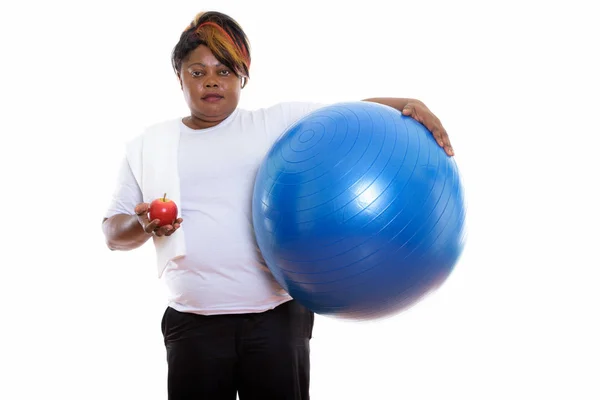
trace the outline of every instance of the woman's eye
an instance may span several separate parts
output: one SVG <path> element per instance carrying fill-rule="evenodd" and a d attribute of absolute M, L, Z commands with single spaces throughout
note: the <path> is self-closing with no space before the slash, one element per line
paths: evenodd
<path fill-rule="evenodd" d="M 191 74 L 193 77 L 198 77 L 202 76 L 202 72 L 198 71 L 192 71 Z"/>
<path fill-rule="evenodd" d="M 224 70 L 220 71 L 220 74 L 224 76 L 228 76 L 230 73 L 231 72 L 227 70 Z"/>

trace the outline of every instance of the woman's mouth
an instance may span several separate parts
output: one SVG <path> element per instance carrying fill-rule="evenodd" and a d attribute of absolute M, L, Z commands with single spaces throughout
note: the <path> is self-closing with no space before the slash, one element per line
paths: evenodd
<path fill-rule="evenodd" d="M 224 98 L 223 97 L 223 96 L 216 94 L 208 94 L 204 96 L 203 95 L 202 100 L 209 102 L 216 102 Z"/>

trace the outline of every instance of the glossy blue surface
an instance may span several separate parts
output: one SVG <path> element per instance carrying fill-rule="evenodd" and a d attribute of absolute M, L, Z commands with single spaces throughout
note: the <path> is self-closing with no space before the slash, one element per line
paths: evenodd
<path fill-rule="evenodd" d="M 460 256 L 463 248 L 465 210 L 461 182 L 454 158 L 447 156 L 423 125 L 389 107 L 369 102 L 352 102 L 331 105 L 306 116 L 289 129 L 271 149 L 258 172 L 253 197 L 253 222 L 258 244 L 268 266 L 279 283 L 297 300 L 317 313 L 351 319 L 370 319 L 390 316 L 411 306 L 446 280 Z"/>

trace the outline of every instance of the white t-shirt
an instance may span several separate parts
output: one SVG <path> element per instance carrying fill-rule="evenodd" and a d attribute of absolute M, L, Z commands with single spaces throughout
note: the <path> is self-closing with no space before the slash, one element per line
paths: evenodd
<path fill-rule="evenodd" d="M 180 123 L 180 143 L 178 153 L 178 164 L 180 183 L 180 211 L 185 232 L 186 253 L 184 257 L 169 262 L 162 276 L 168 290 L 168 305 L 179 311 L 206 315 L 262 312 L 273 308 L 291 298 L 274 279 L 266 266 L 255 241 L 252 222 L 252 195 L 256 173 L 267 152 L 283 132 L 299 119 L 324 105 L 315 103 L 287 102 L 267 108 L 250 111 L 237 108 L 226 120 L 214 127 L 196 131 Z M 133 215 L 135 206 L 143 201 L 142 193 L 126 159 L 124 159 L 115 191 L 105 217 L 121 214 Z M 158 154 L 156 161 L 161 162 Z"/>

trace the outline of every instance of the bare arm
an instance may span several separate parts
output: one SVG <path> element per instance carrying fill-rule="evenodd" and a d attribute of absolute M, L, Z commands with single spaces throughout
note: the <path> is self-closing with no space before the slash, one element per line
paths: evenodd
<path fill-rule="evenodd" d="M 363 101 L 373 102 L 389 106 L 401 112 L 404 116 L 409 116 L 421 123 L 430 131 L 437 142 L 439 146 L 443 148 L 448 156 L 453 156 L 454 152 L 447 133 L 437 116 L 435 116 L 423 102 L 419 100 L 407 98 L 385 98 L 372 98 L 364 99 Z"/>
<path fill-rule="evenodd" d="M 106 243 L 110 250 L 121 250 L 123 251 L 132 250 L 143 245 L 152 235 L 145 232 L 143 227 L 139 220 L 137 215 L 118 214 L 108 218 L 104 218 L 102 226 L 104 234 L 106 239 Z"/>
<path fill-rule="evenodd" d="M 363 101 L 373 102 L 389 106 L 398 110 L 398 111 L 402 111 L 409 103 L 425 105 L 422 102 L 416 99 L 404 98 L 397 98 L 383 97 L 381 98 L 372 98 L 364 99 Z"/>
<path fill-rule="evenodd" d="M 146 203 L 140 203 L 134 208 L 135 215 L 123 214 L 116 214 L 109 218 L 104 218 L 102 227 L 106 240 L 107 246 L 112 250 L 121 250 L 123 251 L 132 250 L 141 246 L 152 236 L 170 236 L 178 229 L 183 221 L 183 218 L 177 218 L 172 225 L 170 224 L 160 226 L 160 219 L 155 219 L 150 221 L 148 215 L 150 204 Z"/>

